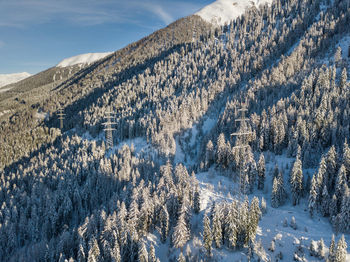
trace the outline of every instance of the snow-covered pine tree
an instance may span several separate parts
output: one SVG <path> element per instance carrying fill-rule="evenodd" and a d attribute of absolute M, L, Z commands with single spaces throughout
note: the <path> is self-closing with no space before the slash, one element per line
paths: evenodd
<path fill-rule="evenodd" d="M 263 190 L 264 189 L 265 177 L 265 160 L 264 155 L 265 154 L 261 153 L 259 158 L 258 165 L 257 170 L 258 168 L 258 188 L 259 190 Z"/>
<path fill-rule="evenodd" d="M 337 197 L 338 201 L 338 205 L 340 204 L 343 198 L 343 194 L 344 194 L 347 183 L 346 174 L 346 169 L 344 163 L 340 168 L 338 172 L 335 187 L 335 193 Z"/>
<path fill-rule="evenodd" d="M 182 248 L 186 243 L 189 239 L 190 235 L 186 222 L 185 215 L 185 213 L 182 213 L 179 217 L 176 225 L 173 232 L 172 237 L 172 242 L 174 247 L 177 248 Z"/>
<path fill-rule="evenodd" d="M 215 156 L 214 150 L 214 146 L 211 140 L 209 140 L 206 146 L 206 150 L 205 161 L 206 168 L 208 168 L 213 164 L 214 160 L 214 154 Z"/>
<path fill-rule="evenodd" d="M 139 244 L 138 251 L 138 262 L 148 262 L 148 253 L 145 245 L 143 241 L 142 243 Z"/>
<path fill-rule="evenodd" d="M 156 258 L 155 249 L 153 245 L 153 243 L 151 243 L 150 246 L 148 254 L 148 262 L 156 262 Z"/>
<path fill-rule="evenodd" d="M 317 192 L 318 186 L 317 188 L 316 174 L 314 174 L 312 178 L 310 190 L 308 204 L 308 209 L 311 217 L 313 217 L 314 213 L 316 210 L 316 205 L 318 190 Z"/>
<path fill-rule="evenodd" d="M 325 246 L 323 238 L 321 238 L 319 242 L 318 240 L 317 256 L 321 259 L 324 259 L 325 258 L 326 250 L 326 246 Z"/>
<path fill-rule="evenodd" d="M 186 260 L 182 252 L 180 252 L 178 259 L 177 257 L 177 262 L 186 262 Z"/>
<path fill-rule="evenodd" d="M 328 261 L 333 262 L 335 261 L 336 257 L 336 247 L 334 234 L 333 233 L 329 249 L 328 260 Z"/>
<path fill-rule="evenodd" d="M 88 258 L 87 261 L 90 262 L 96 262 L 100 260 L 100 251 L 97 240 L 94 237 L 90 242 L 89 246 L 90 246 L 88 254 Z"/>
<path fill-rule="evenodd" d="M 196 187 L 194 195 L 193 204 L 193 208 L 195 213 L 198 214 L 200 211 L 200 196 L 198 187 Z"/>
<path fill-rule="evenodd" d="M 292 169 L 290 177 L 290 181 L 292 194 L 292 201 L 293 205 L 295 205 L 299 204 L 301 198 L 303 193 L 303 178 L 302 165 L 301 160 L 297 157 Z"/>
<path fill-rule="evenodd" d="M 280 172 L 279 175 L 273 179 L 273 183 L 271 199 L 271 203 L 272 207 L 278 207 L 284 204 L 285 199 L 286 195 L 284 187 L 283 176 L 282 172 L 281 174 Z"/>
<path fill-rule="evenodd" d="M 211 257 L 212 253 L 212 242 L 213 238 L 212 235 L 212 231 L 210 227 L 210 221 L 207 215 L 205 213 L 203 221 L 203 228 L 204 226 L 203 233 L 203 242 L 204 248 L 205 248 L 207 252 L 207 256 L 210 257 Z"/>
<path fill-rule="evenodd" d="M 220 248 L 222 243 L 222 228 L 221 217 L 218 208 L 214 211 L 212 222 L 212 231 L 213 239 L 216 248 Z"/>
<path fill-rule="evenodd" d="M 322 215 L 324 216 L 328 216 L 329 214 L 330 196 L 329 198 L 327 187 L 325 184 L 322 193 L 322 199 L 320 209 Z"/>
<path fill-rule="evenodd" d="M 164 205 L 161 210 L 160 215 L 160 219 L 161 237 L 161 241 L 164 243 L 166 240 L 168 236 L 169 228 L 169 215 L 167 210 L 166 205 Z"/>
<path fill-rule="evenodd" d="M 335 254 L 335 262 L 346 262 L 347 249 L 347 245 L 343 234 L 337 243 Z"/>
<path fill-rule="evenodd" d="M 340 217 L 339 226 L 339 230 L 343 232 L 349 232 L 350 230 L 350 193 L 348 188 L 346 185 L 346 189 L 343 195 L 343 200 L 341 206 Z"/>

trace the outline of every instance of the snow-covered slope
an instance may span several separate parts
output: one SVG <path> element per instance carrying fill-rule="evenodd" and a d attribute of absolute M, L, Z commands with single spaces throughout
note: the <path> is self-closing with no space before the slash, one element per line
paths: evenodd
<path fill-rule="evenodd" d="M 26 72 L 22 72 L 24 73 L 5 74 L 0 74 L 0 87 L 14 83 L 15 83 L 28 77 L 32 75 Z"/>
<path fill-rule="evenodd" d="M 88 65 L 111 54 L 113 52 L 106 52 L 104 53 L 90 53 L 78 55 L 73 57 L 67 58 L 61 61 L 57 66 L 58 67 L 65 67 L 72 66 L 78 64 L 84 64 Z"/>
<path fill-rule="evenodd" d="M 250 8 L 250 7 L 254 6 L 258 7 L 258 6 L 266 3 L 270 4 L 274 0 L 218 0 L 205 7 L 196 13 L 195 14 L 200 16 L 201 18 L 210 23 L 218 25 L 223 25 L 238 17 L 244 13 L 246 9 Z"/>

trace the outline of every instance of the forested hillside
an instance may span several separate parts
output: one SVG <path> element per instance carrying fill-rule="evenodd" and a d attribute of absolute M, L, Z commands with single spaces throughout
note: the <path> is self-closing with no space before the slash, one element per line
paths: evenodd
<path fill-rule="evenodd" d="M 195 15 L 181 19 L 161 30 L 120 50 L 58 82 L 18 88 L 21 94 L 9 95 L 0 101 L 0 261 L 219 261 L 223 260 L 276 261 L 348 261 L 347 248 L 350 230 L 350 117 L 350 86 L 349 82 L 350 60 L 350 0 L 277 0 L 270 5 L 252 6 L 240 17 L 223 26 L 213 26 Z M 108 111 L 114 112 L 113 149 L 106 144 L 103 122 Z M 58 111 L 61 107 L 66 115 L 63 130 L 59 129 Z M 242 108 L 246 108 L 247 121 L 241 117 Z"/>

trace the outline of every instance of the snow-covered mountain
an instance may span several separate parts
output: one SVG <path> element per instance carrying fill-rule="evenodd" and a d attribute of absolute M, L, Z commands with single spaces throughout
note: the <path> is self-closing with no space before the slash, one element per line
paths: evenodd
<path fill-rule="evenodd" d="M 113 52 L 106 52 L 104 53 L 91 53 L 83 54 L 67 58 L 61 61 L 57 66 L 58 67 L 66 67 L 75 65 L 80 64 L 88 65 L 111 54 Z"/>
<path fill-rule="evenodd" d="M 5 74 L 0 74 L 0 87 L 5 86 L 10 84 L 15 83 L 24 79 L 32 75 L 26 72 L 21 72 L 23 73 Z"/>
<path fill-rule="evenodd" d="M 250 1 L 246 0 L 218 0 L 203 8 L 195 14 L 200 16 L 201 18 L 210 23 L 217 25 L 223 25 L 238 17 L 244 13 L 247 9 L 253 6 L 259 7 L 259 5 L 272 3 L 272 0 L 254 0 Z"/>

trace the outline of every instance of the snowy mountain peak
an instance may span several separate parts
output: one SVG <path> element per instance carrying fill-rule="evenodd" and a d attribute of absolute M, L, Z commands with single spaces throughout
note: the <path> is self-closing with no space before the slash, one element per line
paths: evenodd
<path fill-rule="evenodd" d="M 103 53 L 90 53 L 78 55 L 73 57 L 67 58 L 61 61 L 57 66 L 58 67 L 65 67 L 72 66 L 78 64 L 90 64 L 107 56 L 113 53 L 111 52 L 107 52 Z"/>
<path fill-rule="evenodd" d="M 23 73 L 5 74 L 0 74 L 0 87 L 5 86 L 10 84 L 15 83 L 24 79 L 32 75 L 26 72 L 21 72 Z"/>
<path fill-rule="evenodd" d="M 206 21 L 215 25 L 223 25 L 230 22 L 230 21 L 235 19 L 241 15 L 249 8 L 253 6 L 257 6 L 267 3 L 269 4 L 272 3 L 272 0 L 218 0 L 205 7 L 196 13 L 195 14 L 199 16 Z"/>

